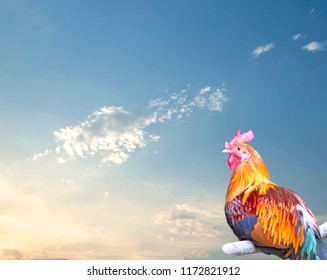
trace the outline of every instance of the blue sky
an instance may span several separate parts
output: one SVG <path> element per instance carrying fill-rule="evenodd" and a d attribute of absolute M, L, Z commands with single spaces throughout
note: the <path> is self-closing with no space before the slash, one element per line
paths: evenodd
<path fill-rule="evenodd" d="M 230 140 L 239 126 L 242 131 L 252 129 L 256 135 L 252 144 L 264 158 L 274 183 L 293 189 L 303 197 L 321 222 L 327 220 L 326 198 L 326 151 L 324 144 L 326 138 L 327 6 L 324 1 L 181 1 L 5 1 L 0 2 L 0 99 L 0 145 L 0 182 L 2 195 L 0 199 L 0 257 L 4 259 L 18 258 L 23 259 L 52 258 L 91 259 L 225 259 L 220 247 L 225 243 L 236 240 L 226 223 L 223 210 L 225 195 L 231 173 L 222 150 L 225 142 Z M 262 254 L 243 258 L 269 258 Z"/>

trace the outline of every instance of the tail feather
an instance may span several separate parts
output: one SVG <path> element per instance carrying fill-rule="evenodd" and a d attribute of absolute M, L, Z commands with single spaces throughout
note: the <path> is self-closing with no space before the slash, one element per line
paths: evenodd
<path fill-rule="evenodd" d="M 308 228 L 304 238 L 302 246 L 300 252 L 297 254 L 290 256 L 291 258 L 305 260 L 327 260 L 327 248 L 322 239 L 319 232 L 315 232 L 315 230 L 311 228 Z"/>
<path fill-rule="evenodd" d="M 320 260 L 327 260 L 327 248 L 323 241 L 320 239 L 316 239 L 316 249 L 317 255 Z"/>

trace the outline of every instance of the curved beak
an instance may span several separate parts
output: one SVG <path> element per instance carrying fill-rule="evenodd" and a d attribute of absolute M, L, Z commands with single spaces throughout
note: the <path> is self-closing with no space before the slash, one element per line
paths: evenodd
<path fill-rule="evenodd" d="M 223 152 L 221 153 L 227 153 L 231 152 L 227 149 L 225 149 L 221 151 Z"/>

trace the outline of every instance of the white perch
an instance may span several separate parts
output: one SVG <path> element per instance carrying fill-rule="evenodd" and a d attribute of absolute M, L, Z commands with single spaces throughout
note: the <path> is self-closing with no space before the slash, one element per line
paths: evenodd
<path fill-rule="evenodd" d="M 252 254 L 260 252 L 260 249 L 254 245 L 251 241 L 242 241 L 227 243 L 222 247 L 223 252 L 229 255 L 234 256 L 239 256 L 243 255 Z M 321 225 L 320 224 L 320 229 L 321 235 L 323 239 L 327 237 L 327 222 L 326 222 Z"/>

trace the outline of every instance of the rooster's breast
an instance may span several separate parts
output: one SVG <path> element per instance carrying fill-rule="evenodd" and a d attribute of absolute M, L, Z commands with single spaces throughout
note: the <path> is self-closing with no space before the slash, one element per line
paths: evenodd
<path fill-rule="evenodd" d="M 256 201 L 255 197 L 252 195 L 242 204 L 242 194 L 233 199 L 230 203 L 226 204 L 225 209 L 225 213 L 227 221 L 236 236 L 241 240 L 247 240 L 251 239 L 251 233 L 253 230 L 258 218 L 256 214 L 256 205 L 255 201 Z"/>

